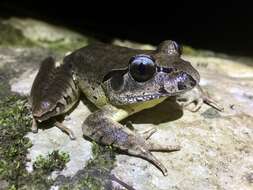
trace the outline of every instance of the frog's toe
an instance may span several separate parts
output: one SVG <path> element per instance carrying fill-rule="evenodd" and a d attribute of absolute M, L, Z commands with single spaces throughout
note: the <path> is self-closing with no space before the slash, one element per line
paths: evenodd
<path fill-rule="evenodd" d="M 204 102 L 208 105 L 219 111 L 224 111 L 224 110 L 223 106 L 219 105 L 220 104 L 216 102 L 218 101 L 216 101 L 211 98 L 207 96 L 204 96 L 203 99 Z"/>
<path fill-rule="evenodd" d="M 203 99 L 201 98 L 199 98 L 191 102 L 189 102 L 189 104 L 185 106 L 185 109 L 191 112 L 196 112 L 202 107 L 203 103 Z"/>
<path fill-rule="evenodd" d="M 57 121 L 55 122 L 55 126 L 62 130 L 63 132 L 67 133 L 69 137 L 71 140 L 75 140 L 76 138 L 72 130 L 71 130 L 65 126 L 61 123 Z"/>
<path fill-rule="evenodd" d="M 32 132 L 34 133 L 38 133 L 38 128 L 36 128 L 32 127 Z"/>
<path fill-rule="evenodd" d="M 31 129 L 33 133 L 37 133 L 38 131 L 37 121 L 33 118 L 32 127 Z"/>
<path fill-rule="evenodd" d="M 72 140 L 76 140 L 76 138 L 72 131 L 68 134 L 70 139 Z"/>
<path fill-rule="evenodd" d="M 127 152 L 131 155 L 133 155 L 144 159 L 148 161 L 158 168 L 162 172 L 164 176 L 167 176 L 167 170 L 165 166 L 152 154 L 150 150 L 147 149 L 146 144 L 143 146 L 142 146 L 135 144 L 135 145 L 129 148 L 128 148 Z"/>
<path fill-rule="evenodd" d="M 153 134 L 157 132 L 157 129 L 152 127 L 151 128 L 140 133 L 140 134 L 144 139 L 148 140 Z"/>
<path fill-rule="evenodd" d="M 167 152 L 178 151 L 182 148 L 181 147 L 180 145 L 161 145 L 149 142 L 148 145 L 149 143 L 149 149 L 150 151 L 161 152 Z"/>
<path fill-rule="evenodd" d="M 141 131 L 141 132 L 135 129 L 131 121 L 127 121 L 126 125 L 125 126 L 136 133 L 137 133 L 143 138 L 147 140 L 156 132 L 157 132 L 157 129 L 156 129 L 152 127 L 151 127 L 148 129 L 144 131 Z"/>

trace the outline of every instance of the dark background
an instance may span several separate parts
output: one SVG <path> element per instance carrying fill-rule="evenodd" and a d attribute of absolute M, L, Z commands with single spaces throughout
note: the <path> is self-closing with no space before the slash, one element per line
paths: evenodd
<path fill-rule="evenodd" d="M 104 41 L 109 41 L 114 37 L 145 43 L 150 43 L 155 45 L 165 39 L 172 39 L 178 42 L 197 48 L 213 50 L 219 52 L 232 54 L 236 55 L 253 56 L 253 36 L 253 12 L 250 4 L 248 5 L 241 1 L 233 2 L 231 1 L 223 4 L 213 1 L 204 1 L 193 4 L 192 2 L 185 3 L 181 2 L 177 4 L 172 1 L 166 1 L 162 4 L 158 1 L 148 1 L 141 3 L 126 4 L 120 1 L 111 5 L 100 4 L 102 1 L 93 2 L 93 6 L 84 1 L 82 3 L 78 1 L 50 1 L 52 2 L 30 0 L 20 1 L 11 1 L 1 0 L 0 5 L 0 17 L 10 17 L 12 16 L 31 17 L 44 20 L 51 23 L 65 26 L 78 31 L 84 34 L 89 34 L 98 38 Z"/>

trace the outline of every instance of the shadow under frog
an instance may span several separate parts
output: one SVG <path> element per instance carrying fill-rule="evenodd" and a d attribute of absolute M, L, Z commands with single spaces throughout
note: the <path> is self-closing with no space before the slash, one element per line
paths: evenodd
<path fill-rule="evenodd" d="M 57 127 L 68 133 L 71 139 L 75 139 L 74 133 L 55 118 L 71 111 L 80 99 L 80 95 L 84 95 L 97 109 L 84 120 L 82 127 L 84 136 L 101 144 L 111 146 L 130 155 L 142 158 L 148 161 L 161 170 L 164 175 L 167 175 L 167 168 L 150 152 L 157 151 L 167 152 L 180 150 L 180 145 L 161 145 L 150 142 L 149 138 L 156 130 L 150 129 L 142 133 L 137 133 L 119 122 L 140 111 L 154 107 L 158 104 L 157 110 L 146 111 L 146 114 L 151 114 L 150 120 L 146 119 L 146 122 L 155 123 L 176 119 L 182 116 L 182 111 L 176 112 L 171 111 L 176 108 L 173 107 L 170 101 L 165 101 L 168 97 L 182 108 L 187 107 L 194 102 L 196 104 L 190 111 L 197 111 L 204 102 L 220 110 L 222 110 L 215 102 L 205 95 L 199 85 L 200 76 L 198 72 L 193 68 L 189 62 L 181 59 L 181 50 L 176 42 L 167 40 L 161 43 L 156 50 L 152 51 L 133 49 L 105 44 L 99 43 L 95 43 L 75 51 L 64 58 L 63 63 L 57 67 L 53 58 L 49 57 L 42 62 L 40 69 L 34 81 L 31 91 L 31 97 L 33 120 L 32 131 L 36 133 L 38 124 L 45 122 L 51 118 Z"/>

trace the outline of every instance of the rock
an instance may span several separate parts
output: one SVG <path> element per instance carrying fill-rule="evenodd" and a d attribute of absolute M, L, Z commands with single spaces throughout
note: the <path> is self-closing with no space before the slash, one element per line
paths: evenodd
<path fill-rule="evenodd" d="M 28 80 L 30 76 L 35 74 L 34 71 L 39 67 L 40 63 L 46 56 L 53 55 L 58 58 L 59 54 L 53 53 L 45 49 L 39 48 L 33 48 L 7 47 L 9 48 L 0 47 L 0 79 L 1 77 L 0 86 L 0 95 L 2 98 L 5 94 L 6 95 L 10 94 L 11 87 L 13 91 L 19 91 L 24 94 L 25 90 L 24 90 L 26 87 L 26 95 L 28 91 L 29 90 L 25 83 L 21 83 L 23 84 L 18 87 L 23 89 L 15 89 L 15 84 L 13 87 L 12 84 L 13 84 L 19 83 L 18 78 L 20 77 L 24 79 L 24 80 Z"/>
<path fill-rule="evenodd" d="M 32 164 L 38 155 L 45 155 L 54 150 L 66 151 L 70 156 L 70 160 L 64 170 L 53 173 L 51 177 L 58 181 L 52 188 L 59 188 L 64 182 L 65 186 L 71 183 L 71 188 L 78 187 L 82 184 L 89 188 L 94 179 L 90 178 L 89 173 L 109 173 L 138 190 L 195 189 L 253 189 L 253 80 L 253 64 L 251 59 L 236 58 L 208 52 L 204 54 L 195 50 L 187 49 L 191 54 L 184 55 L 184 59 L 189 60 L 200 73 L 202 87 L 225 108 L 223 112 L 219 112 L 205 105 L 196 113 L 180 110 L 169 101 L 148 110 L 136 114 L 127 119 L 133 122 L 134 127 L 138 130 L 144 130 L 153 126 L 159 130 L 151 137 L 151 141 L 161 144 L 179 144 L 183 147 L 180 151 L 168 153 L 153 153 L 168 168 L 168 176 L 163 176 L 161 172 L 150 163 L 142 159 L 126 155 L 117 154 L 114 168 L 102 172 L 93 168 L 91 163 L 95 163 L 99 156 L 93 157 L 91 142 L 84 139 L 81 132 L 81 123 L 91 111 L 81 101 L 78 106 L 64 121 L 65 125 L 72 129 L 77 137 L 77 141 L 71 141 L 66 134 L 61 132 L 57 127 L 51 127 L 44 129 L 40 128 L 37 134 L 30 133 L 26 135 L 31 141 L 33 145 L 29 150 L 27 168 L 32 173 Z M 40 41 L 55 43 L 66 35 L 71 36 L 71 32 L 56 29 L 50 25 L 28 20 L 11 21 L 4 21 L 5 25 L 11 26 L 22 33 L 22 37 L 32 42 L 32 46 L 27 48 L 24 44 L 20 47 L 1 44 L 0 52 L 0 97 L 7 96 L 14 92 L 24 95 L 28 95 L 34 78 L 39 67 L 39 63 L 47 56 L 53 55 L 59 62 L 69 47 L 65 46 L 65 51 L 59 51 L 51 46 L 44 46 Z M 39 27 L 42 31 L 50 30 L 49 34 L 56 33 L 53 38 L 45 36 L 46 32 L 40 33 Z M 115 181 L 105 187 L 122 188 Z M 138 48 L 140 45 L 127 42 L 128 46 Z M 83 38 L 74 33 L 72 38 Z M 114 42 L 124 46 L 125 42 L 116 41 Z M 0 182 L 8 185 L 6 181 L 0 178 Z M 154 47 L 141 45 L 142 48 L 152 48 Z M 38 37 L 29 37 L 32 32 Z M 27 23 L 32 23 L 33 27 L 29 28 Z M 84 170 L 87 164 L 89 171 Z M 114 159 L 113 156 L 104 159 Z M 101 180 L 108 179 L 101 176 Z M 76 182 L 82 179 L 82 183 Z"/>
<path fill-rule="evenodd" d="M 41 47 L 52 49 L 56 51 L 61 51 L 65 52 L 82 47 L 88 44 L 89 42 L 94 41 L 91 37 L 87 37 L 80 34 L 76 32 L 72 31 L 60 26 L 56 26 L 51 24 L 29 18 L 23 19 L 13 17 L 7 20 L 0 20 L 0 29 L 1 27 L 0 36 L 0 45 L 8 46 L 12 45 L 18 46 Z"/>

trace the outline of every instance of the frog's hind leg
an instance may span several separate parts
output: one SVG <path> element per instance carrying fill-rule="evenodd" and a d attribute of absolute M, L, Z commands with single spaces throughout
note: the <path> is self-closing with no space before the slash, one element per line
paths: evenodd
<path fill-rule="evenodd" d="M 154 165 L 161 170 L 164 175 L 167 175 L 167 170 L 163 164 L 151 153 L 151 149 L 153 151 L 172 151 L 179 150 L 179 146 L 167 146 L 163 147 L 150 143 L 143 137 L 137 133 L 135 133 L 126 127 L 117 122 L 114 115 L 120 114 L 120 109 L 119 112 L 116 108 L 113 110 L 105 110 L 101 109 L 88 116 L 84 122 L 82 128 L 84 136 L 85 136 L 99 143 L 112 146 L 128 154 L 145 159 Z M 143 136 L 149 137 L 152 130 Z"/>
<path fill-rule="evenodd" d="M 76 138 L 74 134 L 71 129 L 68 128 L 60 122 L 56 121 L 55 124 L 55 126 L 62 130 L 62 131 L 67 133 L 69 136 L 71 140 L 75 140 Z"/>

